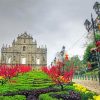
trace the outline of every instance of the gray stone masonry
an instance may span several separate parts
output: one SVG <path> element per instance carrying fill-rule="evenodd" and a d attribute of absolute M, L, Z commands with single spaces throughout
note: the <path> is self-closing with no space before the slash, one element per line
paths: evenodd
<path fill-rule="evenodd" d="M 19 34 L 16 40 L 13 40 L 12 45 L 13 46 L 6 46 L 8 45 L 4 46 L 4 44 L 1 49 L 1 64 L 13 65 L 20 64 L 30 65 L 35 67 L 46 66 L 47 64 L 47 50 L 46 46 L 44 47 L 39 47 L 38 49 L 36 40 L 33 40 L 32 36 L 28 35 L 26 32 L 24 33 L 20 35 Z"/>

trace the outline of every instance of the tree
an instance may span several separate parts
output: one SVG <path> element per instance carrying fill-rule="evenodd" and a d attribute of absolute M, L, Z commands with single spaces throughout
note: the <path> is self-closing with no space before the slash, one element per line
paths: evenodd
<path fill-rule="evenodd" d="M 90 50 L 95 47 L 95 45 L 92 39 L 92 42 L 88 44 L 86 50 L 85 50 L 83 58 L 83 62 L 86 63 L 88 61 L 90 53 Z M 100 34 L 96 34 L 96 40 L 99 41 L 100 39 Z"/>
<path fill-rule="evenodd" d="M 96 42 L 95 44 L 92 39 L 92 42 L 88 44 L 83 56 L 83 63 L 86 64 L 87 68 L 88 66 L 89 61 L 93 66 L 97 65 L 94 63 L 92 63 L 93 58 L 94 59 L 93 55 L 94 55 L 92 51 L 91 53 L 91 49 L 96 48 L 97 44 L 98 43 L 100 43 L 97 41 L 100 41 L 100 34 L 96 33 Z"/>
<path fill-rule="evenodd" d="M 73 64 L 73 66 L 77 67 L 77 72 L 76 70 L 75 74 L 80 74 L 78 73 L 82 74 L 84 69 L 84 64 L 83 63 L 78 56 L 79 55 L 74 55 L 76 56 L 71 57 L 70 62 L 74 63 Z"/>
<path fill-rule="evenodd" d="M 96 46 L 92 43 L 90 43 L 87 47 L 84 53 L 83 58 L 83 62 L 86 63 L 89 61 L 90 51 L 91 49 L 95 47 Z"/>
<path fill-rule="evenodd" d="M 64 71 L 63 76 L 62 73 L 61 68 L 64 66 L 58 66 L 60 65 L 57 66 L 52 66 L 51 68 L 43 67 L 41 68 L 43 72 L 44 72 L 51 78 L 53 82 L 60 85 L 61 86 L 61 90 L 63 90 L 63 85 L 64 83 L 68 83 L 71 82 L 74 74 L 74 70 L 72 69 L 70 69 L 69 73 L 68 71 Z"/>
<path fill-rule="evenodd" d="M 26 66 L 22 65 L 12 66 L 3 65 L 1 66 L 0 67 L 0 77 L 2 77 L 6 80 L 9 80 L 9 82 L 11 78 L 18 75 L 19 73 L 23 73 L 21 74 L 28 72 L 32 70 L 32 67 L 30 66 Z"/>
<path fill-rule="evenodd" d="M 81 61 L 79 57 L 77 56 L 79 55 L 76 55 L 70 58 L 72 59 L 69 59 L 73 62 L 74 66 L 76 66 L 80 67 L 82 62 Z"/>
<path fill-rule="evenodd" d="M 96 34 L 96 39 L 97 41 L 100 40 L 100 33 Z"/>

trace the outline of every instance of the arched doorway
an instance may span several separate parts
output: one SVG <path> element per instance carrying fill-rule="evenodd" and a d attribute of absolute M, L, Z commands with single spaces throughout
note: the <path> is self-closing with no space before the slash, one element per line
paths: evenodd
<path fill-rule="evenodd" d="M 40 59 L 38 57 L 36 60 L 36 64 L 39 65 L 40 63 Z"/>
<path fill-rule="evenodd" d="M 11 64 L 11 57 L 9 57 L 8 60 L 8 64 Z"/>

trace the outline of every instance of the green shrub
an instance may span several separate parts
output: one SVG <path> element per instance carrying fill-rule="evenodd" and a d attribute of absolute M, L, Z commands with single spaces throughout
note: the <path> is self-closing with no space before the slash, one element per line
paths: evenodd
<path fill-rule="evenodd" d="M 67 86 L 64 88 L 68 91 L 71 90 L 75 90 L 75 87 L 73 86 Z"/>
<path fill-rule="evenodd" d="M 0 96 L 0 100 L 26 100 L 26 97 L 21 95 L 18 95 L 14 96 Z"/>
<path fill-rule="evenodd" d="M 87 100 L 89 99 L 93 100 L 94 93 L 90 92 L 86 93 L 80 93 L 82 98 L 82 100 Z"/>
<path fill-rule="evenodd" d="M 27 90 L 36 89 L 48 87 L 50 85 L 52 85 L 51 79 L 44 73 L 40 71 L 33 71 L 26 73 L 22 75 L 23 74 L 19 74 L 18 77 L 14 77 L 10 80 L 12 81 L 15 80 L 16 82 L 15 83 L 11 83 L 7 81 L 6 84 L 2 85 L 0 85 L 0 94 L 6 93 L 9 92 L 13 92 L 21 90 Z"/>
<path fill-rule="evenodd" d="M 49 94 L 42 94 L 39 96 L 39 100 L 58 100 L 55 98 L 51 98 L 53 97 L 49 96 Z"/>

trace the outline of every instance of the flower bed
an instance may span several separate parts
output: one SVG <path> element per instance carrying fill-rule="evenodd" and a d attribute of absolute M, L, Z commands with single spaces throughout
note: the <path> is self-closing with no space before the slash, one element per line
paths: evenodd
<path fill-rule="evenodd" d="M 96 95 L 96 93 L 89 90 L 83 86 L 79 84 L 72 84 L 68 85 L 65 85 L 64 87 L 64 91 L 56 92 L 49 93 L 45 94 L 41 94 L 39 97 L 39 100 L 46 100 L 45 97 L 48 98 L 50 98 L 50 100 L 59 100 L 57 99 L 64 100 L 100 100 L 100 96 L 98 95 Z M 55 86 L 56 89 L 56 87 L 60 89 L 58 86 Z"/>
<path fill-rule="evenodd" d="M 74 88 L 75 86 L 75 91 L 77 91 L 81 94 L 82 100 L 86 100 L 91 99 L 89 100 L 94 100 L 93 97 L 95 94 L 96 96 L 96 93 L 89 90 L 83 86 L 79 84 L 73 84 Z"/>
<path fill-rule="evenodd" d="M 0 85 L 0 92 L 2 95 L 6 94 L 6 96 L 0 96 L 0 100 L 14 100 L 14 98 L 18 98 L 18 100 L 25 100 L 23 99 L 19 99 L 21 98 L 30 98 L 34 96 L 34 97 L 37 96 L 38 99 L 39 97 L 39 100 L 58 100 L 59 97 L 62 100 L 65 98 L 67 99 L 65 100 L 99 100 L 100 96 L 98 96 L 93 92 L 90 91 L 86 88 L 81 85 L 72 83 L 63 84 L 63 88 L 65 89 L 61 90 L 61 88 L 59 84 L 54 84 L 50 78 L 46 74 L 41 71 L 32 71 L 27 73 L 26 73 L 22 75 L 17 75 L 19 76 L 15 77 L 12 78 L 10 83 L 8 82 L 4 83 L 6 84 Z M 21 95 L 20 97 L 16 95 Z M 3 79 L 2 76 L 1 79 Z M 37 95 L 35 95 L 36 93 Z M 30 99 L 26 99 L 28 100 Z M 17 81 L 14 81 L 15 80 Z M 7 96 L 8 95 L 10 96 Z M 4 99 L 1 99 L 2 98 Z M 9 98 L 11 99 L 8 99 Z M 71 99 L 68 99 L 69 98 Z"/>

